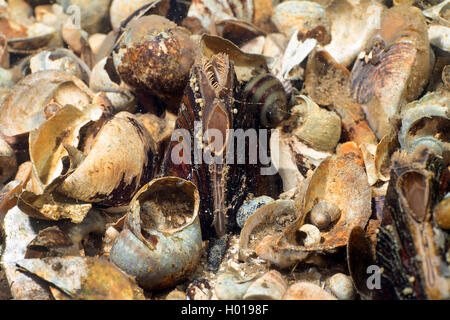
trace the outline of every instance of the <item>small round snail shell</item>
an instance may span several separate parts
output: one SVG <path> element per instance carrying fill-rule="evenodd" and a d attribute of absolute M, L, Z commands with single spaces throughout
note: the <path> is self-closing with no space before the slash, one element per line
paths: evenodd
<path fill-rule="evenodd" d="M 266 204 L 271 202 L 275 200 L 274 199 L 268 196 L 261 196 L 247 201 L 243 203 L 243 204 L 239 209 L 236 215 L 236 219 L 238 224 L 240 228 L 243 228 L 248 217 L 252 215 L 255 211 Z"/>
<path fill-rule="evenodd" d="M 303 241 L 303 245 L 306 247 L 311 247 L 315 246 L 319 244 L 321 240 L 321 235 L 319 230 L 316 226 L 309 224 L 305 224 L 298 230 L 301 232 L 305 233 L 306 235 L 305 239 Z"/>
<path fill-rule="evenodd" d="M 450 230 L 450 197 L 448 197 L 441 201 L 436 207 L 434 211 L 434 218 L 440 228 L 447 230 Z"/>
<path fill-rule="evenodd" d="M 320 200 L 313 208 L 310 213 L 310 217 L 311 223 L 321 230 L 328 228 L 332 222 L 336 221 L 340 218 L 341 214 L 341 210 L 334 204 L 324 200 Z"/>
<path fill-rule="evenodd" d="M 355 295 L 355 290 L 352 281 L 350 277 L 346 275 L 341 273 L 337 273 L 326 280 L 326 285 L 335 296 L 340 300 L 350 300 L 354 299 Z"/>
<path fill-rule="evenodd" d="M 287 113 L 287 106 L 288 104 L 286 94 L 280 81 L 274 76 L 267 73 L 263 73 L 252 78 L 247 84 L 244 89 L 244 100 L 250 105 L 259 110 L 260 120 L 261 124 L 267 127 L 276 127 L 284 118 Z"/>
<path fill-rule="evenodd" d="M 163 17 L 155 15 L 142 17 L 130 23 L 123 34 L 119 43 L 113 54 L 114 64 L 122 80 L 135 89 L 148 89 L 157 96 L 165 100 L 174 99 L 174 93 L 181 93 L 188 82 L 190 69 L 194 62 L 196 50 L 196 43 L 191 39 L 188 31 Z"/>

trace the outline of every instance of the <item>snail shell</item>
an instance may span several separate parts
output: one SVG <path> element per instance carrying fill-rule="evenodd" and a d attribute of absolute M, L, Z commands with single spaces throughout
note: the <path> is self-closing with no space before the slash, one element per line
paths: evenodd
<path fill-rule="evenodd" d="M 333 151 L 340 139 L 341 135 L 341 127 L 342 125 L 340 117 L 335 113 L 321 108 L 313 101 L 309 98 L 303 95 L 298 97 L 297 101 L 299 104 L 291 109 L 291 116 L 298 119 L 293 130 L 292 133 L 308 145 L 317 150 L 324 151 Z"/>
<path fill-rule="evenodd" d="M 150 15 L 131 21 L 121 36 L 117 48 L 113 51 L 114 64 L 122 80 L 135 89 L 148 89 L 155 95 L 167 101 L 171 101 L 178 106 L 180 98 L 178 93 L 182 92 L 189 79 L 189 72 L 194 60 L 196 52 L 195 42 L 190 37 L 188 31 L 163 17 L 155 15 Z"/>
<path fill-rule="evenodd" d="M 260 114 L 260 123 L 264 126 L 274 128 L 284 119 L 287 113 L 287 106 L 288 104 L 286 94 L 282 84 L 276 77 L 270 74 L 260 74 L 260 75 L 253 77 L 246 85 L 243 91 L 243 98 L 249 105 L 252 109 L 257 109 L 254 111 Z"/>
<path fill-rule="evenodd" d="M 436 207 L 434 211 L 434 218 L 439 227 L 446 230 L 450 230 L 450 197 L 448 197 L 441 201 Z"/>
<path fill-rule="evenodd" d="M 447 90 L 440 90 L 426 94 L 426 95 L 418 101 L 415 101 L 405 106 L 402 111 L 402 127 L 398 135 L 398 139 L 402 148 L 408 152 L 412 152 L 420 145 L 425 145 L 434 150 L 434 152 L 448 158 L 450 150 L 450 141 L 446 129 L 450 124 L 450 92 Z"/>
<path fill-rule="evenodd" d="M 343 300 L 353 300 L 355 296 L 355 292 L 352 281 L 350 277 L 341 273 L 337 273 L 327 279 L 326 284 L 330 290 L 338 299 Z"/>
<path fill-rule="evenodd" d="M 311 223 L 317 227 L 321 230 L 327 229 L 331 223 L 336 221 L 340 218 L 341 214 L 341 210 L 337 206 L 332 203 L 322 200 L 320 200 L 317 205 L 316 204 L 310 213 L 310 217 Z"/>
<path fill-rule="evenodd" d="M 319 229 L 315 226 L 308 224 L 304 224 L 299 230 L 300 232 L 305 234 L 306 235 L 303 241 L 303 245 L 308 248 L 316 246 L 320 244 L 321 239 L 321 235 Z"/>
<path fill-rule="evenodd" d="M 202 244 L 200 226 L 198 217 L 199 203 L 199 194 L 194 184 L 181 178 L 173 177 L 163 177 L 152 181 L 141 189 L 133 199 L 130 210 L 127 216 L 124 229 L 114 241 L 110 254 L 110 260 L 120 268 L 135 278 L 140 286 L 149 290 L 169 287 L 184 278 L 192 272 L 200 259 Z"/>

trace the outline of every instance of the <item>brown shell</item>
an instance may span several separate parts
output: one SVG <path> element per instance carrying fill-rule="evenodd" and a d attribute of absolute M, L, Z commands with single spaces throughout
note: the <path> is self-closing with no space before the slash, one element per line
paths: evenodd
<path fill-rule="evenodd" d="M 143 300 L 144 298 L 142 291 L 130 277 L 121 271 L 111 263 L 106 260 L 90 257 L 63 257 L 61 258 L 25 259 L 17 262 L 18 268 L 26 271 L 38 277 L 59 290 L 70 298 L 76 300 Z M 61 268 L 54 268 L 58 264 Z"/>
<path fill-rule="evenodd" d="M 143 126 L 133 115 L 126 112 L 119 113 L 110 120 L 102 118 L 102 110 L 98 107 L 88 105 L 83 112 L 68 104 L 30 135 L 30 152 L 33 165 L 33 180 L 32 189 L 22 193 L 19 200 L 19 206 L 29 215 L 43 219 L 57 220 L 68 217 L 77 223 L 81 222 L 94 203 L 106 206 L 117 206 L 126 205 L 141 185 L 150 180 L 153 174 L 153 141 Z"/>
<path fill-rule="evenodd" d="M 189 72 L 195 58 L 196 50 L 195 42 L 191 39 L 188 31 L 163 17 L 155 15 L 150 15 L 131 21 L 122 35 L 117 48 L 114 53 L 114 63 L 119 74 L 123 81 L 137 89 L 148 89 L 157 96 L 178 105 L 180 96 L 189 79 Z"/>
<path fill-rule="evenodd" d="M 268 237 L 258 238 L 259 242 L 256 252 L 260 257 L 278 265 L 283 268 L 288 267 L 307 258 L 312 253 L 325 253 L 339 247 L 346 245 L 352 229 L 357 226 L 364 228 L 371 214 L 371 190 L 364 169 L 354 160 L 354 154 L 349 153 L 342 156 L 333 156 L 324 160 L 315 171 L 308 183 L 304 185 L 305 191 L 299 192 L 295 204 L 297 214 L 292 218 L 296 220 L 290 223 L 278 233 L 272 231 Z M 309 212 L 320 200 L 324 200 L 335 205 L 341 210 L 340 218 L 326 230 L 321 233 L 321 239 L 319 243 L 306 247 L 303 243 L 299 234 L 299 229 L 304 225 Z M 256 219 L 257 213 L 269 206 L 274 206 L 276 202 L 262 207 L 251 216 L 248 221 Z M 269 227 L 273 223 L 263 224 Z M 275 220 L 275 216 L 270 219 Z"/>
<path fill-rule="evenodd" d="M 373 37 L 367 46 L 366 52 L 355 63 L 352 70 L 351 87 L 353 96 L 363 107 L 369 123 L 380 139 L 389 132 L 391 126 L 390 122 L 398 112 L 401 106 L 415 99 L 420 95 L 430 76 L 432 67 L 432 59 L 425 20 L 419 9 L 409 6 L 396 6 L 386 11 L 382 18 L 381 31 Z"/>
<path fill-rule="evenodd" d="M 371 192 L 364 169 L 354 161 L 352 154 L 347 155 L 331 157 L 323 161 L 315 171 L 308 186 L 304 199 L 302 212 L 307 213 L 311 211 L 316 203 L 320 200 L 325 200 L 337 206 L 341 211 L 341 215 L 334 226 L 327 232 L 322 233 L 322 243 L 314 250 L 325 250 L 346 245 L 352 228 L 355 226 L 365 227 L 371 214 Z M 296 201 L 297 209 L 300 202 Z"/>
<path fill-rule="evenodd" d="M 57 190 L 70 198 L 88 202 L 99 202 L 105 205 L 122 205 L 128 203 L 140 186 L 150 180 L 153 173 L 152 163 L 153 159 L 152 139 L 140 122 L 131 114 L 127 112 L 121 112 L 104 125 L 97 135 L 89 152 L 73 173 L 66 178 Z"/>
<path fill-rule="evenodd" d="M 431 149 L 423 147 L 417 149 L 410 155 L 405 152 L 397 152 L 392 159 L 392 168 L 389 185 L 386 196 L 382 222 L 377 234 L 376 257 L 376 265 L 383 269 L 381 276 L 380 290 L 374 290 L 375 298 L 380 299 L 448 299 L 450 295 L 450 279 L 447 271 L 449 267 L 448 254 L 448 231 L 441 229 L 433 217 L 433 209 L 436 203 L 443 197 L 443 192 L 438 188 L 445 169 L 440 158 L 434 155 Z"/>

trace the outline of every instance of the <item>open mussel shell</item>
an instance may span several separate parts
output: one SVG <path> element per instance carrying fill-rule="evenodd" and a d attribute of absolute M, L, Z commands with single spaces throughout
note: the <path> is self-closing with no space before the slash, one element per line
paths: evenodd
<path fill-rule="evenodd" d="M 93 97 L 92 93 L 88 88 L 80 79 L 66 72 L 54 70 L 49 70 L 34 73 L 28 76 L 16 84 L 0 107 L 0 111 L 2 115 L 0 119 L 0 130 L 5 137 L 10 138 L 14 138 L 26 134 L 35 129 L 47 119 L 46 106 L 51 102 L 61 106 L 68 104 L 80 107 L 88 105 Z"/>
<path fill-rule="evenodd" d="M 379 283 L 381 289 L 374 291 L 374 298 L 379 299 L 448 299 L 450 295 L 450 279 L 448 273 L 449 264 L 448 255 L 448 232 L 440 228 L 434 216 L 433 210 L 438 202 L 444 195 L 445 190 L 440 190 L 439 185 L 446 168 L 443 164 L 442 159 L 426 146 L 421 146 L 409 155 L 404 151 L 396 152 L 392 158 L 392 168 L 389 185 L 386 195 L 382 221 L 377 233 L 376 256 L 376 265 L 383 269 Z"/>
<path fill-rule="evenodd" d="M 426 145 L 431 148 L 435 153 L 440 155 L 449 160 L 450 144 L 450 138 L 448 134 L 448 129 L 450 125 L 450 92 L 447 90 L 440 90 L 428 94 L 419 100 L 411 103 L 405 106 L 402 112 L 402 126 L 398 136 L 401 147 L 408 152 L 412 152 L 420 145 Z"/>
<path fill-rule="evenodd" d="M 401 106 L 416 99 L 421 93 L 428 81 L 431 73 L 433 58 L 429 44 L 425 19 L 419 9 L 408 6 L 395 6 L 384 13 L 381 22 L 381 30 L 371 38 L 364 52 L 356 61 L 352 69 L 351 86 L 353 96 L 363 107 L 370 125 L 380 139 L 389 132 L 393 118 L 398 115 Z"/>
<path fill-rule="evenodd" d="M 310 181 L 304 198 L 303 209 L 303 213 L 308 214 L 320 200 L 324 200 L 333 204 L 339 208 L 341 212 L 339 219 L 335 223 L 328 232 L 322 232 L 323 239 L 316 249 L 319 250 L 324 250 L 346 245 L 350 233 L 353 226 L 365 227 L 366 224 L 371 214 L 371 192 L 364 169 L 355 161 L 352 154 L 340 156 L 333 156 L 323 161 L 315 171 Z"/>
<path fill-rule="evenodd" d="M 150 179 L 153 173 L 152 161 L 153 161 L 152 139 L 143 126 L 134 115 L 127 112 L 120 112 L 104 125 L 97 134 L 91 148 L 84 159 L 79 165 L 62 183 L 58 189 L 60 193 L 74 199 L 89 202 L 97 202 L 112 206 L 127 204 L 131 198 L 141 185 Z M 105 166 L 106 162 L 110 164 Z"/>
<path fill-rule="evenodd" d="M 18 269 L 38 277 L 46 282 L 51 286 L 59 290 L 71 299 L 82 300 L 132 300 L 144 298 L 142 291 L 131 278 L 124 273 L 111 263 L 106 260 L 90 257 L 51 257 L 53 258 L 31 259 L 25 259 L 16 262 Z"/>
<path fill-rule="evenodd" d="M 130 210 L 127 216 L 124 229 L 116 239 L 110 253 L 110 260 L 125 272 L 134 277 L 140 286 L 146 289 L 157 289 L 169 287 L 188 276 L 196 266 L 200 258 L 202 245 L 202 238 L 198 216 L 200 198 L 197 189 L 191 182 L 175 177 L 164 177 L 153 180 L 139 191 L 132 200 Z"/>
<path fill-rule="evenodd" d="M 149 134 L 135 116 L 126 112 L 120 112 L 112 118 L 102 117 L 102 109 L 94 105 L 87 105 L 83 112 L 68 104 L 30 135 L 30 153 L 33 164 L 33 181 L 32 188 L 21 195 L 18 205 L 29 214 L 36 217 L 55 220 L 69 218 L 76 222 L 80 222 L 94 203 L 105 206 L 114 207 L 126 206 L 139 188 L 153 176 L 153 142 Z"/>
<path fill-rule="evenodd" d="M 257 209 L 246 221 L 240 234 L 239 243 L 239 259 L 243 261 L 247 260 L 255 251 L 258 246 L 262 249 L 261 242 L 264 242 L 264 238 L 270 237 L 272 239 L 281 236 L 282 233 L 285 227 L 291 223 L 297 218 L 293 200 L 276 200 L 278 201 L 271 202 Z"/>
<path fill-rule="evenodd" d="M 272 231 L 270 236 L 263 237 L 256 249 L 256 253 L 262 258 L 281 267 L 285 268 L 304 260 L 312 253 L 324 254 L 346 245 L 351 231 L 355 226 L 365 227 L 371 214 L 371 190 L 364 170 L 355 160 L 355 155 L 351 153 L 343 155 L 328 157 L 317 167 L 308 183 L 304 186 L 305 190 L 299 193 L 295 201 L 294 220 L 277 233 Z M 341 213 L 339 217 L 330 224 L 327 229 L 321 231 L 316 227 L 307 223 L 311 210 L 321 201 L 328 202 L 339 209 Z M 259 209 L 255 214 L 248 219 L 246 226 L 257 213 L 275 202 Z"/>
<path fill-rule="evenodd" d="M 8 39 L 8 47 L 10 52 L 14 53 L 27 54 L 37 52 L 39 49 L 47 47 L 50 43 L 56 36 L 56 32 L 53 28 L 40 24 L 36 24 L 35 27 L 41 33 L 36 35 L 23 38 Z"/>
<path fill-rule="evenodd" d="M 220 53 L 225 53 L 233 63 L 237 78 L 240 81 L 249 81 L 255 74 L 264 72 L 268 70 L 267 63 L 267 59 L 263 55 L 246 53 L 244 52 L 237 46 L 230 41 L 221 37 L 204 34 L 201 39 L 200 42 L 201 51 L 204 56 L 210 58 L 214 55 Z"/>

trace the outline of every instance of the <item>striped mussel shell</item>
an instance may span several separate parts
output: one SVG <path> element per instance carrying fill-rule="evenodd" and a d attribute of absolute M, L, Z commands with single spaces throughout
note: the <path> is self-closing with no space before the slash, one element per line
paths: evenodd
<path fill-rule="evenodd" d="M 248 81 L 243 90 L 243 99 L 253 112 L 259 113 L 260 126 L 276 128 L 286 116 L 288 103 L 286 93 L 282 84 L 275 76 L 269 73 L 261 73 Z"/>
<path fill-rule="evenodd" d="M 162 165 L 161 176 L 176 176 L 191 181 L 197 186 L 200 196 L 200 209 L 199 214 L 203 238 L 209 238 L 216 235 L 223 235 L 226 231 L 237 227 L 235 219 L 236 211 L 242 204 L 247 194 L 251 192 L 253 186 L 254 166 L 246 165 L 238 165 L 236 161 L 229 165 L 227 149 L 230 138 L 230 129 L 237 128 L 248 128 L 252 121 L 247 122 L 247 112 L 242 112 L 239 95 L 240 91 L 234 70 L 234 65 L 227 54 L 219 53 L 210 57 L 202 56 L 194 65 L 192 69 L 189 83 L 185 89 L 171 141 Z M 215 160 L 208 162 L 202 157 L 205 152 L 217 158 L 222 158 L 222 162 Z M 211 129 L 221 133 L 222 137 L 215 136 L 214 144 L 208 134 Z"/>

